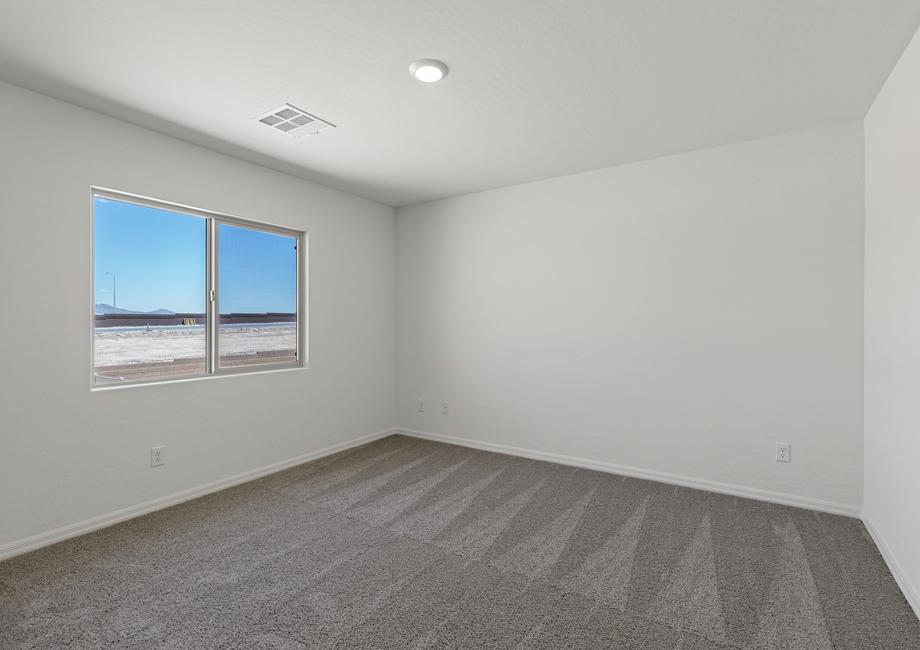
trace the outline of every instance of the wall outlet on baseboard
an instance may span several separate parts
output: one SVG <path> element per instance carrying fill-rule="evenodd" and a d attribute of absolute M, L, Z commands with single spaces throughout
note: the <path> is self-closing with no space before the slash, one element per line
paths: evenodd
<path fill-rule="evenodd" d="M 449 404 L 447 401 L 443 401 L 442 403 L 441 401 L 441 414 L 444 415 L 449 415 Z"/>
<path fill-rule="evenodd" d="M 775 446 L 775 460 L 778 462 L 791 462 L 791 443 L 785 443 L 777 442 Z"/>
<path fill-rule="evenodd" d="M 165 464 L 165 446 L 157 446 L 151 448 L 150 453 L 150 466 L 153 467 L 161 466 Z"/>
<path fill-rule="evenodd" d="M 417 400 L 417 412 L 422 413 L 424 413 L 425 409 L 424 404 L 424 400 L 420 398 L 418 399 Z"/>

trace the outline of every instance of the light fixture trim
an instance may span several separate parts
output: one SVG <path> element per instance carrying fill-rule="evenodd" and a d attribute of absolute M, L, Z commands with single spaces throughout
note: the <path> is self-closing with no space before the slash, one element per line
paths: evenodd
<path fill-rule="evenodd" d="M 442 61 L 434 59 L 420 59 L 410 64 L 409 69 L 410 75 L 417 80 L 426 83 L 435 83 L 447 76 L 449 70 L 447 65 Z"/>

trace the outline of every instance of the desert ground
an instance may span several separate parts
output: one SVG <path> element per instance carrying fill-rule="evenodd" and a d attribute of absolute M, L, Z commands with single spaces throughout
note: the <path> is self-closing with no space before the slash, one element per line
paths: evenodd
<path fill-rule="evenodd" d="M 205 344 L 205 326 L 162 327 L 97 328 L 95 332 L 95 366 L 98 383 L 106 383 L 196 375 L 204 372 Z M 220 366 L 227 367 L 281 362 L 293 360 L 296 347 L 296 325 L 292 323 L 241 325 L 221 326 L 219 337 Z"/>

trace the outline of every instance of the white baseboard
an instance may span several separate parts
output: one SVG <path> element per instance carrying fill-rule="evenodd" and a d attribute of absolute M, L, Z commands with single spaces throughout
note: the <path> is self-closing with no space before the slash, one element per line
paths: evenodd
<path fill-rule="evenodd" d="M 67 539 L 94 531 L 117 523 L 162 509 L 240 484 L 357 446 L 397 433 L 397 429 L 386 429 L 312 452 L 278 462 L 163 497 L 147 501 L 82 521 L 15 541 L 0 545 L 0 561 L 44 547 Z"/>
<path fill-rule="evenodd" d="M 638 468 L 611 463 L 481 441 L 403 428 L 399 428 L 398 433 L 413 437 L 463 446 L 610 473 L 645 479 L 724 494 L 858 518 L 862 511 L 858 506 L 833 502 L 785 493 L 714 481 L 653 470 Z"/>
<path fill-rule="evenodd" d="M 916 616 L 920 619 L 920 591 L 913 584 L 891 550 L 885 539 L 864 513 L 861 520 L 869 533 L 906 599 Z"/>

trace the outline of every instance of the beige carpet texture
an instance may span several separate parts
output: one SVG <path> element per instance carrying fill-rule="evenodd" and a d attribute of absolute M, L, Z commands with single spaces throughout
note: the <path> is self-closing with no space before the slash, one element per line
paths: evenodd
<path fill-rule="evenodd" d="M 860 520 L 400 436 L 393 436 L 0 563 L 0 648 L 100 648 L 587 648 L 714 649 L 718 648 L 897 649 L 920 648 L 920 626 Z"/>

